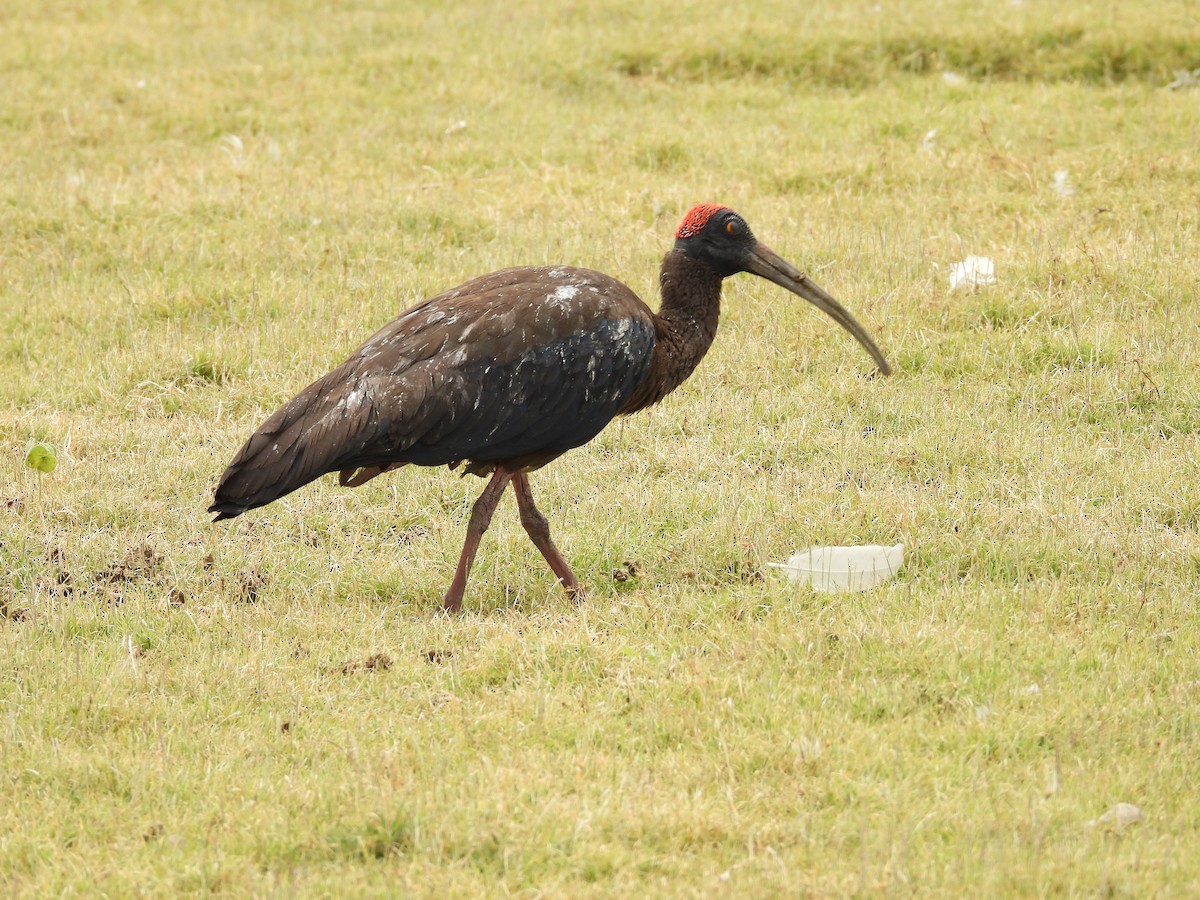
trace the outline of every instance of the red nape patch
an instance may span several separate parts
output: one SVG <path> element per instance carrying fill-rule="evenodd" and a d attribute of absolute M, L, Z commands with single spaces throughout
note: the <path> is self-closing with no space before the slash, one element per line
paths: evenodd
<path fill-rule="evenodd" d="M 728 209 L 726 206 L 713 204 L 701 204 L 692 208 L 685 216 L 679 228 L 676 233 L 676 237 L 685 239 L 692 237 L 700 232 L 714 214 L 720 211 Z"/>

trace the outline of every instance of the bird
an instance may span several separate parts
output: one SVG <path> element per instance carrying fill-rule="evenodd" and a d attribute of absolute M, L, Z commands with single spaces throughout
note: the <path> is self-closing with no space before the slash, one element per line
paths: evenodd
<path fill-rule="evenodd" d="M 508 268 L 478 277 L 416 305 L 383 326 L 342 363 L 282 406 L 250 436 L 220 477 L 210 509 L 218 522 L 270 503 L 328 473 L 337 472 L 340 485 L 352 488 L 405 465 L 445 466 L 490 479 L 472 507 L 463 548 L 442 605 L 449 613 L 459 612 L 480 541 L 507 486 L 513 487 L 521 524 L 569 597 L 582 597 L 582 585 L 552 539 L 547 520 L 535 505 L 528 474 L 592 440 L 614 419 L 654 406 L 691 375 L 716 338 L 723 280 L 742 271 L 759 276 L 804 299 L 849 331 L 872 357 L 880 374 L 890 374 L 890 366 L 870 334 L 843 306 L 802 272 L 756 239 L 745 219 L 726 205 L 700 204 L 687 211 L 660 266 L 660 307 L 656 313 L 625 284 L 596 270 L 563 265 Z"/>

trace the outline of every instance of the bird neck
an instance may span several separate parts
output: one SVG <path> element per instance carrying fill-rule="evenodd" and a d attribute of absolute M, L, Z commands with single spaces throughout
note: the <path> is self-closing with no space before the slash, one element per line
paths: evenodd
<path fill-rule="evenodd" d="M 673 249 L 664 256 L 660 272 L 661 307 L 653 316 L 655 341 L 649 372 L 622 412 L 630 413 L 658 402 L 688 378 L 707 352 L 713 341 L 718 327 L 722 278 L 706 264 L 688 256 L 681 250 Z"/>

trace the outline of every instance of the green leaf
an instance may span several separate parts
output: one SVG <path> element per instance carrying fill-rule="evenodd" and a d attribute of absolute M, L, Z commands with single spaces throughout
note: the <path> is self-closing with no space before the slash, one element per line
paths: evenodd
<path fill-rule="evenodd" d="M 57 465 L 57 457 L 55 448 L 51 445 L 39 442 L 30 447 L 25 458 L 26 464 L 39 472 L 48 474 L 53 472 Z"/>

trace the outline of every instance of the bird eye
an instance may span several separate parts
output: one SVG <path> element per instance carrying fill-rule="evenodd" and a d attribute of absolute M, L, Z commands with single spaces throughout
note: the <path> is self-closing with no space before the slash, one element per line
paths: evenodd
<path fill-rule="evenodd" d="M 736 220 L 731 220 L 727 222 L 725 229 L 727 233 L 732 236 L 737 236 L 740 232 L 740 227 Z"/>

